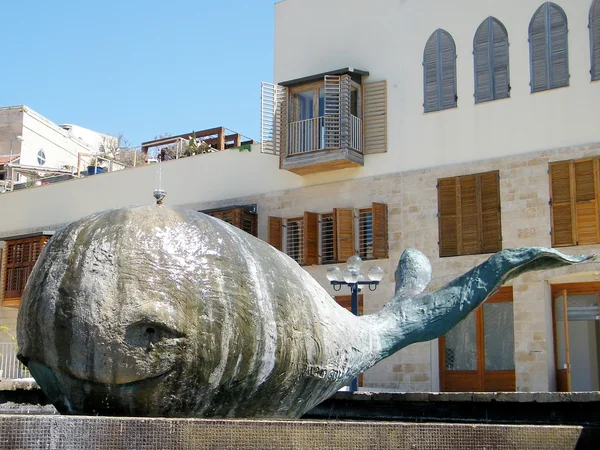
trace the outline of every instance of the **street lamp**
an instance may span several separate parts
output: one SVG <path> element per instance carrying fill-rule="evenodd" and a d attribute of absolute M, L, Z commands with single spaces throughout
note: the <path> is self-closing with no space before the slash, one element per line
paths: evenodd
<path fill-rule="evenodd" d="M 354 315 L 358 315 L 358 294 L 361 290 L 361 286 L 368 286 L 370 291 L 375 291 L 378 285 L 384 276 L 384 270 L 379 266 L 375 265 L 371 266 L 367 274 L 368 280 L 360 272 L 362 260 L 357 254 L 349 257 L 346 263 L 346 268 L 343 270 L 336 266 L 331 267 L 327 269 L 326 276 L 333 287 L 334 291 L 340 291 L 343 285 L 349 286 L 351 290 L 351 311 Z M 358 380 L 354 379 L 349 386 L 350 392 L 358 391 Z"/>

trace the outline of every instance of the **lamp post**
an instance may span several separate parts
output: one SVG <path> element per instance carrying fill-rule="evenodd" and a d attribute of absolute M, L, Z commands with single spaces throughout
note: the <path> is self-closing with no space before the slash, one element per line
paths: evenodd
<path fill-rule="evenodd" d="M 13 179 L 12 158 L 13 155 L 12 152 L 13 141 L 18 140 L 16 141 L 23 142 L 24 138 L 20 135 L 18 135 L 12 138 L 11 137 L 9 148 L 9 160 L 7 166 L 10 170 L 10 178 L 9 176 L 10 184 L 10 190 L 12 190 L 14 184 Z"/>
<path fill-rule="evenodd" d="M 357 255 L 350 256 L 346 263 L 346 268 L 343 270 L 336 266 L 328 268 L 326 275 L 328 279 L 333 287 L 334 291 L 340 291 L 343 285 L 350 287 L 351 293 L 351 311 L 354 315 L 358 315 L 358 309 L 359 305 L 358 298 L 358 294 L 361 290 L 361 286 L 368 286 L 370 291 L 375 291 L 378 285 L 384 276 L 384 270 L 379 266 L 375 265 L 371 266 L 367 274 L 368 279 L 367 281 L 360 271 L 363 260 Z M 352 392 L 358 391 L 358 379 L 354 379 L 349 386 L 349 390 Z"/>

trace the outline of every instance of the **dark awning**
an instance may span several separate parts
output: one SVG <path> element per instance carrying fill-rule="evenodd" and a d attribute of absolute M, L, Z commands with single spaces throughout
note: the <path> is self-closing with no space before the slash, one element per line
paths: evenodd
<path fill-rule="evenodd" d="M 339 69 L 308 76 L 278 83 L 279 85 L 284 86 L 289 88 L 321 80 L 327 75 L 350 75 L 353 80 L 361 85 L 362 77 L 369 75 L 369 72 L 348 67 L 347 68 Z"/>

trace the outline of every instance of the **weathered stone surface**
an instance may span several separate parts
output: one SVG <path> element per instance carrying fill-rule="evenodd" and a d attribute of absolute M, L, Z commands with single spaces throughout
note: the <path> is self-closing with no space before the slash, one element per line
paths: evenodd
<path fill-rule="evenodd" d="M 29 280 L 19 314 L 20 357 L 60 413 L 184 417 L 297 417 L 345 385 L 358 374 L 403 347 L 444 334 L 508 280 L 524 272 L 582 262 L 590 257 L 565 256 L 551 249 L 539 248 L 504 250 L 436 292 L 422 294 L 430 278 L 431 266 L 422 254 L 412 249 L 401 259 L 395 298 L 379 313 L 357 318 L 335 303 L 324 289 L 289 257 L 265 243 L 212 217 L 184 209 L 151 206 L 123 208 L 95 214 L 61 229 L 48 243 Z"/>

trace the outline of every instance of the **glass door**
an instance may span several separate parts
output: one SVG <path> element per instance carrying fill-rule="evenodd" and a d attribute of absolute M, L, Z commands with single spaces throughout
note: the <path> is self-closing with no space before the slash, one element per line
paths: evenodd
<path fill-rule="evenodd" d="M 514 358 L 514 328 L 512 294 L 512 287 L 504 287 L 440 339 L 440 372 L 441 390 L 448 392 L 515 391 L 516 387 L 516 380 Z"/>
<path fill-rule="evenodd" d="M 565 290 L 558 296 L 554 298 L 554 317 L 556 364 L 557 392 L 571 392 L 570 359 L 570 352 L 569 331 L 567 301 L 567 291 Z"/>

